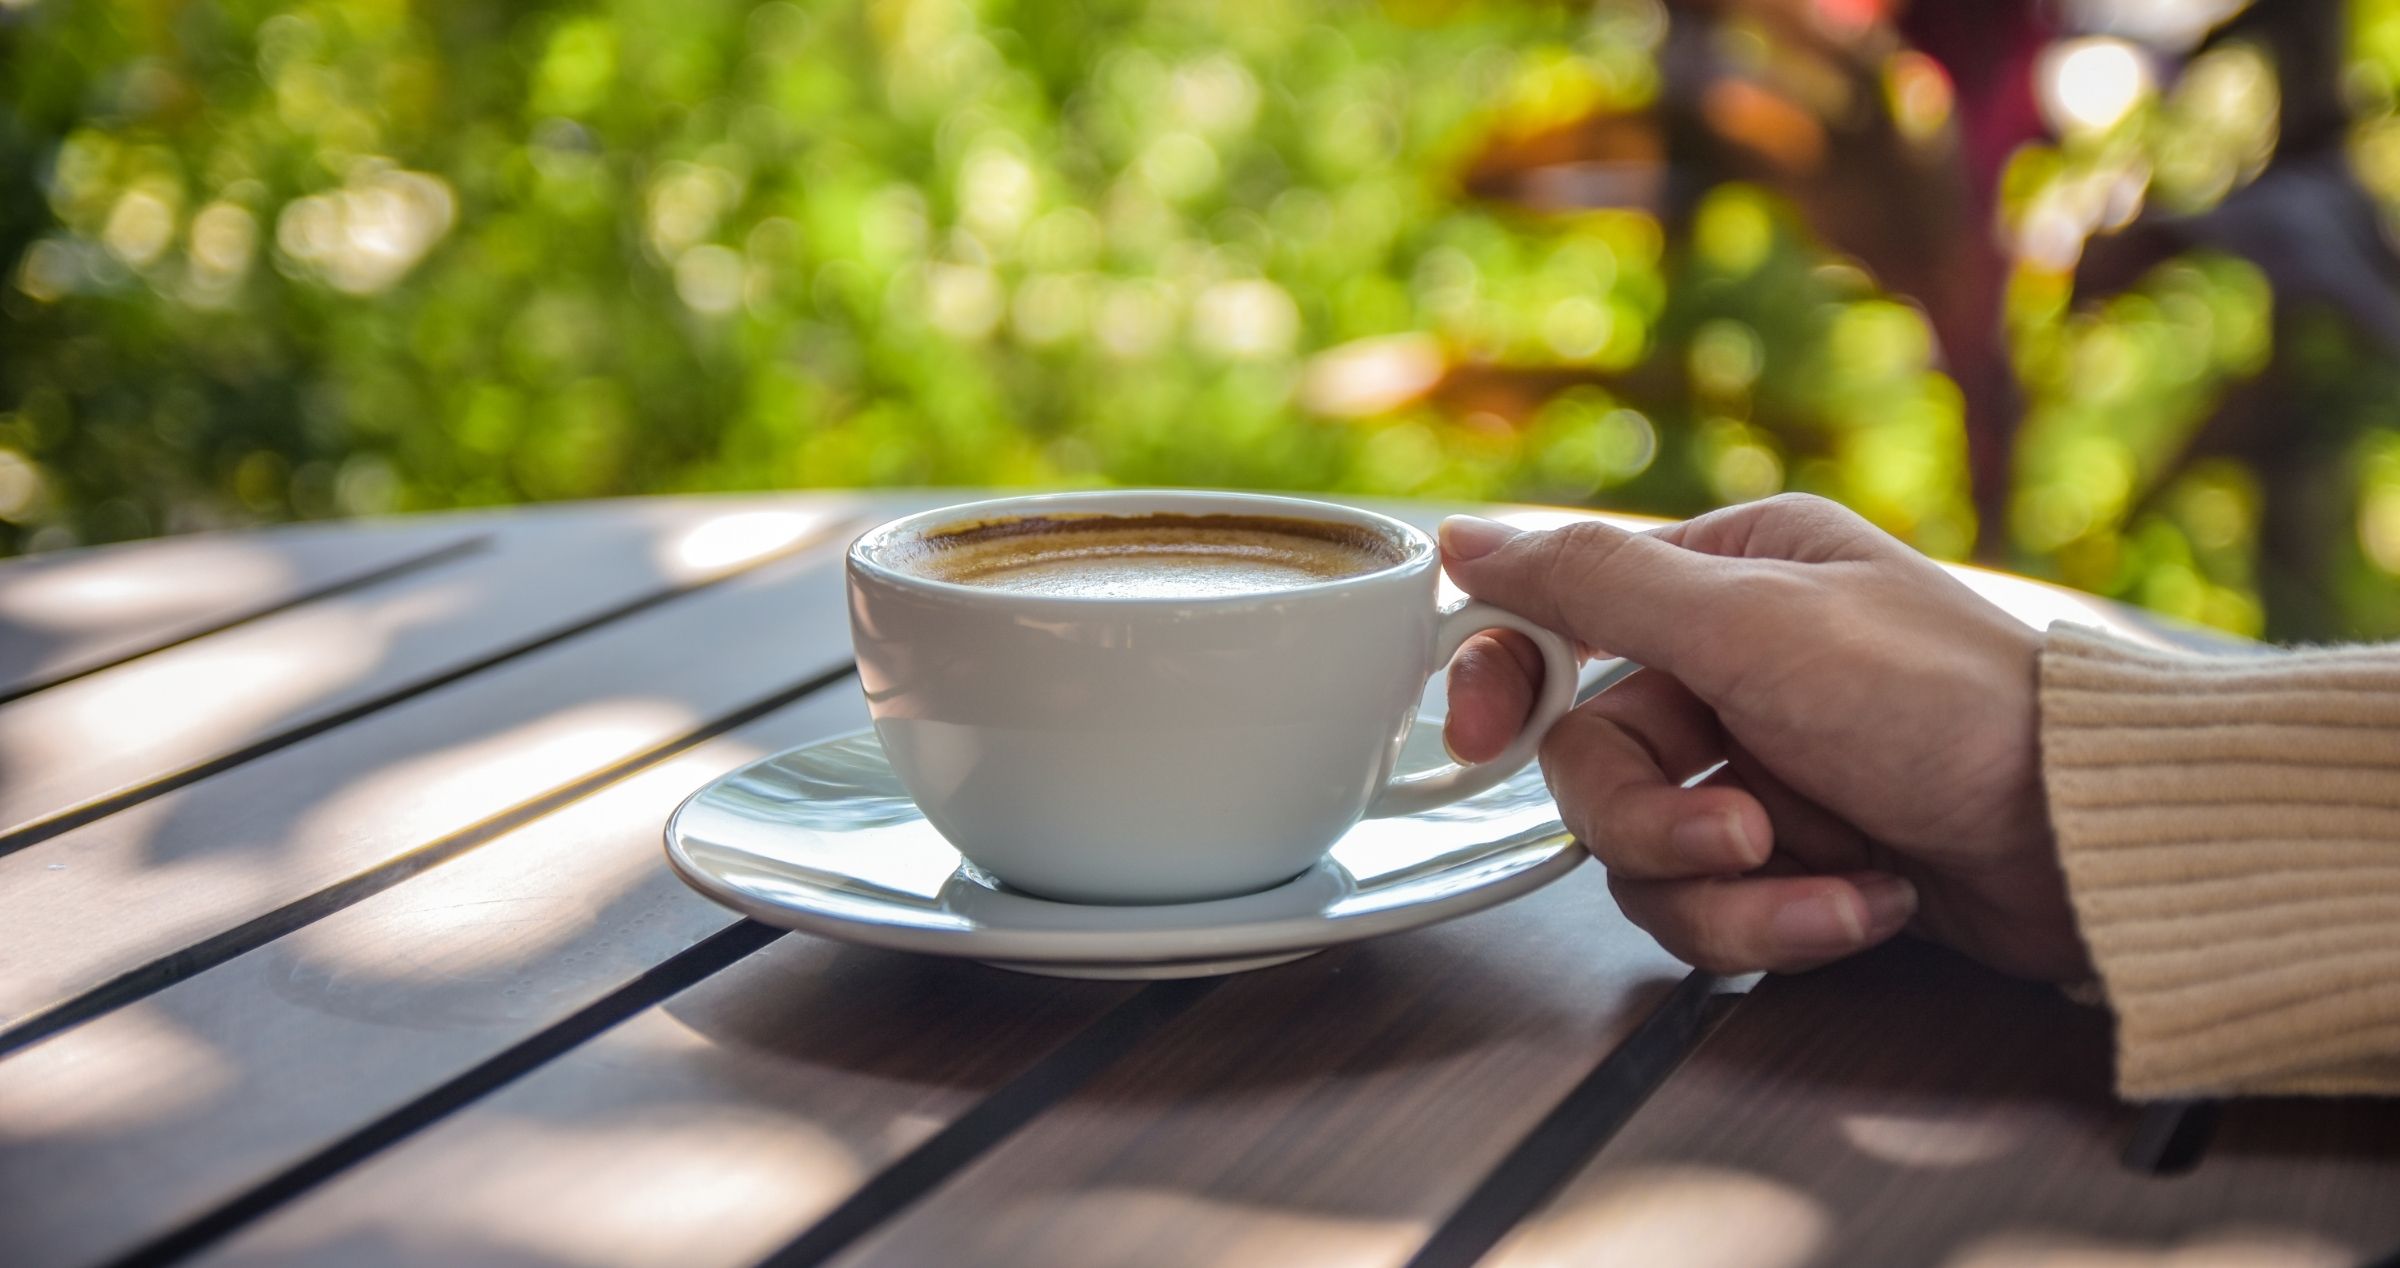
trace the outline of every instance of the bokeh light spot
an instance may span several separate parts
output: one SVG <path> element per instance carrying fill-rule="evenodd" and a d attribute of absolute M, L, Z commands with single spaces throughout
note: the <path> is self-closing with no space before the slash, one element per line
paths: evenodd
<path fill-rule="evenodd" d="M 1595 357 L 1606 347 L 1613 332 L 1614 320 L 1610 310 L 1603 304 L 1591 298 L 1578 295 L 1556 301 L 1544 310 L 1541 322 L 1542 337 L 1548 348 L 1558 356 L 1569 361 L 1584 361 Z"/>
<path fill-rule="evenodd" d="M 135 188 L 122 195 L 110 213 L 101 239 L 111 253 L 134 268 L 148 267 L 164 252 L 176 229 L 174 206 L 155 189 Z"/>
<path fill-rule="evenodd" d="M 675 261 L 674 279 L 677 295 L 686 306 L 699 313 L 714 316 L 732 312 L 742 302 L 744 283 L 744 261 L 739 253 L 722 245 L 709 244 L 694 247 L 681 253 Z"/>
<path fill-rule="evenodd" d="M 1774 224 L 1761 195 L 1746 187 L 1730 186 L 1713 192 L 1701 206 L 1694 232 L 1698 256 L 1716 271 L 1735 276 L 1746 276 L 1763 263 L 1774 246 Z"/>
<path fill-rule="evenodd" d="M 1888 59 L 1883 72 L 1887 107 L 1903 135 L 1923 143 L 1939 135 L 1951 122 L 1956 96 L 1949 76 L 1937 61 L 1915 50 L 1901 50 Z"/>
<path fill-rule="evenodd" d="M 1385 413 L 1422 397 L 1440 383 L 1447 369 L 1447 357 L 1439 340 L 1427 334 L 1406 334 L 1355 341 L 1320 353 L 1309 362 L 1299 391 L 1303 404 L 1314 413 L 1331 417 L 1363 417 Z"/>
<path fill-rule="evenodd" d="M 2044 51 L 2037 72 L 2039 102 L 2052 127 L 2063 133 L 2100 132 L 2115 126 L 2155 93 L 2155 78 L 2148 59 L 2135 44 L 2111 37 L 2094 36 L 2060 41 Z"/>
<path fill-rule="evenodd" d="M 1708 321 L 1695 333 L 1689 355 L 1690 370 L 1695 386 L 1705 393 L 1718 397 L 1738 396 L 1747 392 L 1764 368 L 1764 350 L 1756 331 L 1744 322 L 1726 317 Z"/>
<path fill-rule="evenodd" d="M 1257 278 L 1221 282 L 1207 288 L 1196 298 L 1192 319 L 1192 337 L 1205 350 L 1227 358 L 1253 360 L 1275 358 L 1289 354 L 1299 333 L 1300 315 L 1290 295 L 1274 283 Z"/>

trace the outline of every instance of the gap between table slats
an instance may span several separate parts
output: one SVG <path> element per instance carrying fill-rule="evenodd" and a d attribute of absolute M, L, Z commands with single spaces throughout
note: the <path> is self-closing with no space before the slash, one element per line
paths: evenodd
<path fill-rule="evenodd" d="M 813 514 L 759 509 L 763 504 L 691 502 L 527 513 L 492 531 L 493 546 L 400 584 L 320 599 L 0 707 L 0 857 L 526 655 L 717 584 L 780 558 L 824 544 L 848 525 L 836 502 Z M 782 538 L 731 552 L 704 537 L 710 527 L 778 513 L 793 518 Z"/>
<path fill-rule="evenodd" d="M 317 524 L 196 534 L 45 553 L 0 562 L 0 689 L 13 695 L 28 684 L 77 675 L 277 608 L 421 556 L 433 548 L 487 535 L 489 512 L 393 520 Z"/>
<path fill-rule="evenodd" d="M 314 602 L 353 593 L 444 564 L 490 548 L 490 536 L 479 534 L 416 550 L 395 561 L 345 575 L 291 595 L 256 604 L 227 616 L 201 619 L 201 623 L 156 634 L 146 639 L 124 639 L 129 647 L 115 647 L 88 657 L 64 657 L 67 666 L 53 670 L 29 672 L 0 687 L 1 705 Z"/>
<path fill-rule="evenodd" d="M 2121 1157 L 2124 1165 L 2133 1170 L 2160 1175 L 2179 1175 L 2196 1168 L 2206 1151 L 2222 1113 L 2222 1104 L 2213 1100 L 2178 1100 L 2142 1106 Z"/>
<path fill-rule="evenodd" d="M 1739 997 L 1714 976 L 1694 970 L 1633 1034 L 1596 1064 L 1590 1073 L 1498 1164 L 1409 1260 L 1407 1268 L 1442 1268 L 1471 1265 L 1569 1179 L 1640 1108 L 1706 1034 L 1729 1013 Z"/>

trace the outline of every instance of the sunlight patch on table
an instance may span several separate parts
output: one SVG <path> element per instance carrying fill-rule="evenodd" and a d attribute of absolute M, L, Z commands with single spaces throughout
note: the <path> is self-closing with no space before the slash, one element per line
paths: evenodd
<path fill-rule="evenodd" d="M 450 821 L 463 817 L 444 807 L 471 806 L 478 818 L 630 758 L 696 725 L 700 718 L 690 708 L 657 699 L 620 699 L 577 706 L 543 716 L 511 729 L 379 767 L 372 775 L 348 786 L 312 810 L 294 836 L 302 840 L 312 833 L 339 833 L 355 823 L 393 820 L 396 808 L 410 807 L 427 816 L 429 828 L 464 826 Z"/>
<path fill-rule="evenodd" d="M 660 547 L 660 564 L 676 580 L 696 580 L 720 574 L 826 533 L 841 519 L 837 508 L 810 510 L 757 510 L 736 512 L 709 518 L 665 540 Z"/>
<path fill-rule="evenodd" d="M 717 774 L 728 760 L 746 761 L 763 754 L 755 748 L 722 741 L 705 756 L 688 752 L 611 786 L 595 797 L 536 820 L 521 831 L 549 841 L 589 842 L 591 848 L 573 850 L 573 868 L 561 865 L 560 851 L 540 839 L 520 845 L 504 837 L 481 848 L 495 862 L 478 869 L 438 868 L 359 905 L 342 921 L 320 923 L 289 936 L 282 946 L 321 982 L 341 984 L 345 994 L 365 1001 L 394 983 L 499 984 L 521 977 L 546 978 L 541 967 L 578 944 L 597 938 L 610 945 L 597 923 L 613 905 L 658 882 L 661 870 L 655 840 L 634 851 L 603 844 L 603 836 L 625 820 L 627 806 L 649 807 L 638 813 L 649 817 Z M 493 876 L 494 865 L 519 856 L 525 859 L 524 875 Z M 652 709 L 663 725 L 674 711 Z"/>
<path fill-rule="evenodd" d="M 218 1049 L 168 1018 L 160 1007 L 145 1004 L 124 1008 L 110 1016 L 111 1042 L 101 1045 L 54 1041 L 34 1046 L 9 1059 L 0 1087 L 0 1142 L 43 1141 L 116 1135 L 139 1129 L 154 1129 L 217 1097 L 235 1084 L 240 1074 Z"/>
<path fill-rule="evenodd" d="M 1384 1219 L 1247 1202 L 1153 1187 L 1116 1187 L 1073 1193 L 1045 1190 L 1028 1195 L 991 1219 L 994 1244 L 1030 1244 L 1049 1248 L 1065 1263 L 1142 1263 L 1172 1245 L 1171 1260 L 1185 1268 L 1246 1268 L 1251 1265 L 1286 1264 L 1322 1268 L 1383 1268 L 1401 1262 L 1433 1232 L 1427 1221 Z"/>
<path fill-rule="evenodd" d="M 291 567 L 272 553 L 229 545 L 180 544 L 175 547 L 118 559 L 86 561 L 54 567 L 27 565 L 16 570 L 0 593 L 0 619 L 28 626 L 65 631 L 91 630 L 201 614 L 242 596 L 277 593 L 292 577 Z"/>
<path fill-rule="evenodd" d="M 575 1126 L 510 1113 L 448 1124 L 429 1137 L 447 1148 L 389 1155 L 223 1248 L 230 1262 L 336 1254 L 346 1248 L 389 1246 L 398 1252 L 374 1257 L 446 1264 L 492 1260 L 640 1266 L 692 1262 L 745 1262 L 766 1252 L 866 1179 L 863 1164 L 844 1144 L 810 1123 L 727 1107 L 663 1105 L 614 1114 L 607 1125 Z M 475 1159 L 472 1174 L 459 1174 L 456 1161 Z M 606 1194 L 606 1201 L 577 1201 L 576 1194 Z"/>
<path fill-rule="evenodd" d="M 1873 1158 L 1902 1167 L 1941 1169 L 1969 1166 L 1997 1159 L 2014 1151 L 2023 1138 L 2021 1128 L 1969 1108 L 1957 1113 L 1854 1113 L 1842 1116 L 1840 1130 L 1853 1146 Z"/>
<path fill-rule="evenodd" d="M 328 611 L 317 614 L 295 637 L 208 643 L 136 661 L 33 698 L 24 717 L 40 721 L 10 727 L 0 761 L 16 771 L 84 765 L 94 759 L 249 734 L 354 681 L 370 670 L 386 647 L 384 631 L 352 615 Z"/>
<path fill-rule="evenodd" d="M 115 791 L 304 720 L 374 675 L 388 657 L 405 657 L 424 637 L 414 628 L 439 626 L 477 601 L 471 583 L 419 588 L 396 598 L 319 603 L 230 634 L 135 660 L 19 702 L 0 731 L 0 766 L 17 778 L 6 790 L 12 805 L 47 801 L 51 810 Z"/>
<path fill-rule="evenodd" d="M 1832 1226 L 1830 1214 L 1820 1201 L 1783 1182 L 1736 1170 L 1696 1167 L 1637 1168 L 1610 1176 L 1522 1224 L 1486 1263 L 1487 1268 L 1558 1268 L 1594 1264 L 1672 1264 L 1680 1268 L 1793 1268 L 1811 1261 L 1825 1243 Z"/>
<path fill-rule="evenodd" d="M 2175 1246 L 2145 1246 L 2046 1231 L 2005 1233 L 1985 1238 L 1944 1262 L 1944 1268 L 2345 1268 L 2359 1261 L 2359 1251 L 2339 1246 L 2313 1233 L 2284 1229 L 2231 1228 L 2188 1236 Z"/>

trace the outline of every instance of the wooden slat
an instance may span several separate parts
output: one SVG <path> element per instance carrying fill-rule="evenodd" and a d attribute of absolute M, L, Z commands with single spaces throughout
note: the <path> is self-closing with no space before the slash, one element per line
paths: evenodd
<path fill-rule="evenodd" d="M 864 703 L 847 677 L 795 705 L 639 772 L 583 800 L 222 966 L 0 1061 L 0 1259 L 14 1266 L 85 1263 L 157 1238 L 553 1025 L 662 961 L 736 923 L 736 917 L 687 889 L 661 862 L 658 826 L 684 794 L 719 772 L 768 752 L 864 725 Z"/>
<path fill-rule="evenodd" d="M 1403 1263 L 1515 1143 L 1660 1003 L 1686 972 L 1616 913 L 1596 866 L 1517 903 L 1438 928 L 1328 954 L 1282 969 L 1233 979 L 1086 1089 L 836 1261 L 845 1264 L 1199 1265 L 1324 1262 L 1359 1265 Z"/>
<path fill-rule="evenodd" d="M 494 524 L 491 548 L 395 583 L 302 605 L 0 706 L 0 852 L 21 848 L 160 786 L 170 787 L 254 746 L 275 744 L 461 670 L 755 564 L 765 557 L 849 527 L 842 502 L 814 502 L 777 512 L 770 500 L 689 499 L 528 512 Z"/>
<path fill-rule="evenodd" d="M 1284 1262 L 1338 1247 L 1354 1262 L 1397 1262 L 1683 972 L 1613 914 L 1595 868 L 1518 903 L 1438 928 L 1352 947 L 1224 982 L 1115 1065 L 901 1217 L 902 1243 L 876 1242 L 880 1261 L 917 1263 Z M 799 1235 L 881 1165 L 973 1103 L 971 1095 L 924 1101 L 949 1075 L 877 1076 L 822 1052 L 830 1037 L 856 1031 L 940 1065 L 992 1043 L 1021 1062 L 1014 1038 L 947 1021 L 951 1009 L 996 996 L 1001 1016 L 1107 990 L 830 946 L 794 936 L 756 964 L 741 964 L 282 1209 L 223 1248 L 222 1263 L 331 1258 L 367 1263 L 524 1258 L 584 1264 L 743 1264 Z M 803 956 L 809 971 L 854 974 L 826 989 L 766 960 Z M 459 1184 L 471 1172 L 509 1176 L 504 1190 Z"/>
<path fill-rule="evenodd" d="M 65 552 L 0 564 L 0 700 L 326 594 L 358 587 L 400 572 L 445 561 L 481 543 L 482 533 L 473 523 L 454 520 L 425 523 L 326 526 L 205 535 Z"/>
<path fill-rule="evenodd" d="M 7 856 L 0 856 L 0 1052 L 13 1028 L 45 1028 L 91 1007 L 87 993 L 138 994 L 161 972 L 188 970 L 196 944 L 231 936 L 253 945 L 279 930 L 243 928 L 254 920 L 305 921 L 312 894 L 376 868 L 408 867 L 467 843 L 493 819 L 768 695 L 848 665 L 849 655 L 841 572 L 842 534 L 816 547 L 694 595 L 638 613 Z"/>
<path fill-rule="evenodd" d="M 1485 1261 L 1511 1268 L 1583 1263 L 1836 1265 L 1939 1264 L 1986 1268 L 2060 1262 L 2126 1264 L 2181 1262 L 2350 1265 L 2400 1242 L 2400 1104 L 2265 1102 L 2236 1106 L 2193 1172 L 2168 1177 L 2133 1171 L 2119 1161 L 2133 1116 L 2108 1093 L 2108 1017 L 2042 986 L 2010 981 L 1924 944 L 1903 944 L 1807 976 L 1767 979 L 1564 1190 Z"/>

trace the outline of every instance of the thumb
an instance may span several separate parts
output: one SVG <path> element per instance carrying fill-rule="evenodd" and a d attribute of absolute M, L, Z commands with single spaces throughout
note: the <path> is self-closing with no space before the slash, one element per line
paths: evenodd
<path fill-rule="evenodd" d="M 1707 628 L 1707 615 L 1721 607 L 1729 561 L 1596 521 L 1577 522 L 1551 531 L 1525 532 L 1493 520 L 1454 515 L 1440 526 L 1444 568 L 1462 590 L 1588 646 L 1672 673 L 1694 630 Z"/>

